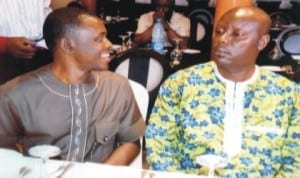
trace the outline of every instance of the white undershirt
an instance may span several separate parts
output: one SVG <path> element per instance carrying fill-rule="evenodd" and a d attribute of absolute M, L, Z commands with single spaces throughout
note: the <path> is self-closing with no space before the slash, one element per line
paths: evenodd
<path fill-rule="evenodd" d="M 225 96 L 225 108 L 224 129 L 223 148 L 225 153 L 227 154 L 228 158 L 230 158 L 236 155 L 240 152 L 242 143 L 242 133 L 243 127 L 242 129 L 243 114 L 244 94 L 246 86 L 254 81 L 258 77 L 259 73 L 258 66 L 256 66 L 255 71 L 251 78 L 245 81 L 241 82 L 234 82 L 224 78 L 219 72 L 215 65 L 214 69 L 218 78 L 225 83 L 226 87 Z"/>

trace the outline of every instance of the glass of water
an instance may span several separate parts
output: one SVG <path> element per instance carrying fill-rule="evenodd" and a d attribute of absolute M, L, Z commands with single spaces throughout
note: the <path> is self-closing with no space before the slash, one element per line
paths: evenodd
<path fill-rule="evenodd" d="M 41 166 L 40 173 L 40 178 L 45 178 L 47 177 L 47 173 L 46 164 L 48 159 L 52 157 L 56 157 L 56 156 L 60 155 L 61 151 L 59 147 L 51 145 L 38 145 L 31 147 L 29 150 L 29 155 L 33 157 L 39 158 L 41 159 L 40 168 Z"/>
<path fill-rule="evenodd" d="M 176 45 L 174 49 L 172 50 L 170 54 L 171 64 L 173 66 L 179 65 L 182 59 L 183 53 L 179 46 L 181 39 L 175 39 Z"/>
<path fill-rule="evenodd" d="M 224 158 L 223 157 L 211 154 L 205 154 L 207 155 L 202 155 L 198 157 L 197 158 L 197 163 L 208 168 L 209 172 L 208 173 L 208 177 L 211 178 L 215 178 L 215 169 L 225 167 L 228 163 L 228 161 Z"/>

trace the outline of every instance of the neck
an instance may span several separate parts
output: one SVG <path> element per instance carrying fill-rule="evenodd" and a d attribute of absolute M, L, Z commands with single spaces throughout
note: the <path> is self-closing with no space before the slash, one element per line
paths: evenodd
<path fill-rule="evenodd" d="M 225 78 L 231 81 L 236 82 L 242 82 L 247 80 L 251 78 L 255 71 L 255 64 L 254 66 L 250 68 L 243 69 L 231 70 L 233 69 L 228 70 L 227 68 L 223 68 L 218 66 L 217 68 L 220 74 Z"/>
<path fill-rule="evenodd" d="M 91 72 L 90 71 L 86 71 L 82 69 L 77 65 L 73 63 L 63 62 L 69 60 L 63 60 L 65 61 L 59 60 L 55 60 L 54 58 L 54 61 L 51 67 L 52 72 L 53 72 L 57 79 L 66 84 L 79 84 L 85 82 L 88 78 Z"/>

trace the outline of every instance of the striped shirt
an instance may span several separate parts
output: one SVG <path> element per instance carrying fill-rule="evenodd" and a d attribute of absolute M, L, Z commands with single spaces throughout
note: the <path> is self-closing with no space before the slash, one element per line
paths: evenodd
<path fill-rule="evenodd" d="M 21 36 L 29 38 L 34 39 L 38 38 L 42 36 L 42 28 L 44 21 L 46 17 L 51 11 L 50 4 L 51 0 L 0 0 L 0 36 L 6 36 L 10 37 L 15 36 Z"/>

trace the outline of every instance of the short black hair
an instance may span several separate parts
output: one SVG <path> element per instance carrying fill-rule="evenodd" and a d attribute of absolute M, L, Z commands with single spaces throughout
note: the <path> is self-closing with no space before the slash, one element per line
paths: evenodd
<path fill-rule="evenodd" d="M 48 15 L 44 23 L 43 30 L 43 35 L 46 42 L 48 48 L 52 53 L 55 48 L 56 42 L 59 38 L 66 36 L 72 32 L 72 30 L 73 30 L 81 26 L 82 26 L 82 22 L 79 17 L 84 14 L 87 14 L 92 15 L 86 11 L 76 8 L 71 8 L 63 7 L 65 8 L 60 8 L 53 11 Z"/>

